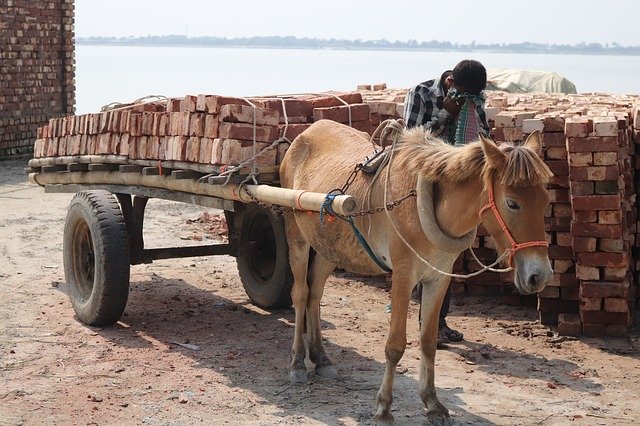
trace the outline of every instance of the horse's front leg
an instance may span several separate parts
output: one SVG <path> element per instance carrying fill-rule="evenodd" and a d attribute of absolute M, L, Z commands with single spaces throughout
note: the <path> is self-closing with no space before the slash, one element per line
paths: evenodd
<path fill-rule="evenodd" d="M 385 347 L 386 367 L 382 383 L 377 395 L 377 410 L 373 420 L 381 422 L 391 422 L 394 420 L 391 411 L 391 406 L 393 399 L 393 387 L 395 371 L 398 363 L 403 356 L 406 346 L 406 327 L 407 313 L 410 300 L 411 292 L 416 283 L 416 279 L 410 273 L 409 276 L 395 272 L 392 277 L 391 298 L 391 320 L 389 333 Z"/>
<path fill-rule="evenodd" d="M 327 356 L 322 342 L 320 308 L 320 304 L 326 281 L 334 269 L 336 267 L 317 253 L 308 271 L 309 294 L 307 304 L 307 315 L 309 339 L 309 356 L 311 361 L 315 363 L 315 371 L 319 376 L 327 378 L 333 378 L 337 376 L 337 371 Z"/>
<path fill-rule="evenodd" d="M 419 393 L 422 400 L 427 410 L 427 415 L 432 423 L 438 423 L 449 417 L 449 411 L 439 400 L 436 394 L 435 383 L 434 379 L 435 375 L 435 356 L 436 352 L 439 314 L 443 300 L 450 282 L 450 278 L 440 274 L 434 281 L 423 281 L 423 285 L 421 306 L 422 310 L 420 347 L 422 355 L 421 359 Z"/>
<path fill-rule="evenodd" d="M 307 271 L 310 247 L 301 234 L 292 213 L 285 213 L 285 228 L 288 244 L 290 264 L 294 280 L 291 292 L 292 300 L 295 311 L 295 326 L 294 339 L 291 354 L 291 363 L 289 376 L 292 383 L 307 383 L 307 373 L 305 363 L 306 352 L 305 348 L 304 335 L 305 314 L 309 290 L 307 282 Z"/>

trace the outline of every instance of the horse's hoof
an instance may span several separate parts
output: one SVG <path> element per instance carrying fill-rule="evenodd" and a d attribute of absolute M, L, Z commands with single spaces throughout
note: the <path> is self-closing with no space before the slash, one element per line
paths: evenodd
<path fill-rule="evenodd" d="M 326 365 L 322 366 L 316 367 L 315 371 L 317 375 L 323 378 L 328 379 L 333 379 L 337 377 L 337 369 L 332 365 Z"/>
<path fill-rule="evenodd" d="M 392 414 L 388 411 L 385 411 L 381 413 L 376 413 L 374 417 L 373 416 L 373 420 L 375 423 L 384 424 L 390 424 L 394 423 L 394 418 Z"/>
<path fill-rule="evenodd" d="M 442 425 L 447 424 L 450 416 L 449 411 L 444 405 L 439 402 L 437 402 L 436 406 L 432 409 L 427 411 L 427 416 L 432 425 Z"/>
<path fill-rule="evenodd" d="M 306 384 L 308 380 L 307 372 L 304 370 L 295 369 L 297 370 L 290 370 L 289 374 L 290 382 L 293 384 Z"/>

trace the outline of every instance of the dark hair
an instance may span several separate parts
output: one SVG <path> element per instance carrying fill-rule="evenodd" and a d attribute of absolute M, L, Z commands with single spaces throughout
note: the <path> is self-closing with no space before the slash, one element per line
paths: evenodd
<path fill-rule="evenodd" d="M 487 81 L 487 76 L 485 67 L 478 61 L 474 60 L 461 60 L 453 69 L 452 73 L 456 86 L 462 87 L 474 94 L 478 94 L 485 89 Z"/>

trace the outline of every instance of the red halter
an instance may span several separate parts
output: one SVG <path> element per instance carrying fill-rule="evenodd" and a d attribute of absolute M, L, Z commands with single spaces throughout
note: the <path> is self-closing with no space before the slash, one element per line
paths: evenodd
<path fill-rule="evenodd" d="M 512 247 L 506 250 L 509 252 L 508 264 L 511 269 L 513 267 L 512 262 L 514 256 L 518 250 L 531 247 L 548 247 L 549 243 L 545 241 L 533 241 L 521 243 L 520 244 L 516 243 L 505 223 L 497 208 L 494 197 L 492 183 L 488 188 L 489 202 L 479 210 L 478 216 L 481 217 L 485 210 L 490 209 L 492 210 L 497 220 L 508 239 Z"/>

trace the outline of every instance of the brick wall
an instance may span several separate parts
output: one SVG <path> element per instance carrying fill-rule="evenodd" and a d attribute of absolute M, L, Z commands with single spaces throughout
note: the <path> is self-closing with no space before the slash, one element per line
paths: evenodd
<path fill-rule="evenodd" d="M 29 152 L 36 138 L 36 129 L 47 123 L 50 118 L 70 114 L 75 111 L 74 54 L 74 0 L 39 1 L 17 0 L 6 0 L 0 4 L 0 112 L 0 157 Z"/>

